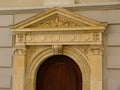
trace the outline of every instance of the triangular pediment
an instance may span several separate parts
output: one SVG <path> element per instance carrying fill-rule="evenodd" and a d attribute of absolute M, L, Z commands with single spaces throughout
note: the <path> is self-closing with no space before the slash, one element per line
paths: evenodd
<path fill-rule="evenodd" d="M 68 17 L 59 14 L 56 14 L 52 15 L 42 20 L 35 23 L 29 25 L 24 28 L 44 28 L 42 29 L 47 28 L 69 28 L 67 27 L 72 28 L 79 27 L 90 26 L 90 25 L 85 23 L 79 22 L 76 20 L 75 22 L 75 20 L 71 18 L 66 18 Z"/>
<path fill-rule="evenodd" d="M 87 29 L 91 30 L 89 29 L 94 30 L 99 29 L 104 30 L 105 28 L 105 24 L 103 23 L 98 22 L 87 18 L 76 14 L 69 11 L 65 9 L 57 7 L 55 7 L 51 9 L 45 12 L 44 12 L 41 14 L 36 15 L 23 21 L 12 26 L 13 30 L 14 31 L 18 31 L 16 30 L 21 31 L 19 30 L 24 31 L 33 31 L 31 30 L 38 31 L 44 31 L 48 30 L 46 31 L 53 30 L 89 30 Z"/>

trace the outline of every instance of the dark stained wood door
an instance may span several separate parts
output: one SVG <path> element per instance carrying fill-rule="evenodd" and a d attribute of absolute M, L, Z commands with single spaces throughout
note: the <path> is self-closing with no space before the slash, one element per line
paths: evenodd
<path fill-rule="evenodd" d="M 81 72 L 77 64 L 70 58 L 66 56 L 62 55 L 55 55 L 57 56 L 53 56 L 44 61 L 43 63 L 40 67 L 37 73 L 36 88 L 36 90 L 82 90 L 82 77 Z"/>

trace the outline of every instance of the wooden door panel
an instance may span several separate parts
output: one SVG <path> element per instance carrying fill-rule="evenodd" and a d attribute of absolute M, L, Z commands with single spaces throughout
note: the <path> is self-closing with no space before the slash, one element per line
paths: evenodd
<path fill-rule="evenodd" d="M 36 90 L 82 90 L 82 76 L 80 70 L 78 66 L 76 66 L 77 64 L 70 58 L 66 56 L 62 55 L 58 55 L 51 57 L 46 60 L 40 67 L 38 71 L 37 75 Z"/>

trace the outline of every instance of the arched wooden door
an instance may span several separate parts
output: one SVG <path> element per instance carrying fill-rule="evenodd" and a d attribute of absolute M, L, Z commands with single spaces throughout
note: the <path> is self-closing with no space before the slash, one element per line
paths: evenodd
<path fill-rule="evenodd" d="M 37 73 L 36 88 L 36 90 L 82 90 L 82 75 L 78 65 L 70 58 L 66 56 L 62 55 L 55 55 L 57 56 L 53 56 L 44 61 L 42 65 L 40 67 Z"/>

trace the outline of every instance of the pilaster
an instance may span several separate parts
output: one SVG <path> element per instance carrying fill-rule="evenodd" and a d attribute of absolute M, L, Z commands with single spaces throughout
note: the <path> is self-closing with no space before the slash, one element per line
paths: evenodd
<path fill-rule="evenodd" d="M 14 88 L 12 89 L 17 90 L 24 90 L 24 86 L 25 74 L 25 63 L 26 51 L 26 47 L 23 45 L 19 46 L 17 46 L 15 47 L 14 56 Z"/>

